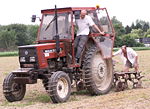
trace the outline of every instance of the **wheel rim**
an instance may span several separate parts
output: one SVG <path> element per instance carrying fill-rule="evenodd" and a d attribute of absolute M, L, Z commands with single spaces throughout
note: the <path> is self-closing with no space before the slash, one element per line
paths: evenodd
<path fill-rule="evenodd" d="M 67 95 L 69 91 L 68 81 L 64 78 L 60 78 L 58 81 L 57 86 L 57 92 L 60 98 L 65 98 Z"/>
<path fill-rule="evenodd" d="M 111 79 L 112 75 L 111 77 L 110 72 L 107 65 L 106 60 L 103 60 L 101 55 L 98 51 L 97 54 L 96 52 L 92 59 L 91 66 L 92 77 L 94 78 L 93 80 L 97 88 L 102 91 L 107 89 L 110 85 L 111 80 L 113 79 Z"/>
<path fill-rule="evenodd" d="M 12 90 L 11 88 L 12 93 L 16 98 L 21 96 L 21 95 L 23 91 L 23 85 L 21 85 L 17 83 L 13 83 L 12 86 Z"/>

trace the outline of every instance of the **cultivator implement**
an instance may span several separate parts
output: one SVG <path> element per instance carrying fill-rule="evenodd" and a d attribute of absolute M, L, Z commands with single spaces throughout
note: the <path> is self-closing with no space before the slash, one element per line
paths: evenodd
<path fill-rule="evenodd" d="M 132 84 L 132 88 L 141 88 L 142 87 L 142 83 L 141 79 L 145 76 L 141 76 L 141 72 L 115 72 L 114 75 L 114 84 L 116 91 L 122 91 L 128 88 L 129 88 L 128 82 L 130 81 Z"/>

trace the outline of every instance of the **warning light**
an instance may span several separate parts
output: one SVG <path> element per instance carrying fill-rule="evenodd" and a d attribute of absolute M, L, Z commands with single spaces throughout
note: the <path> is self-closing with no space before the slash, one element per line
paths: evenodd
<path fill-rule="evenodd" d="M 98 5 L 96 5 L 96 8 L 99 9 L 101 7 Z"/>

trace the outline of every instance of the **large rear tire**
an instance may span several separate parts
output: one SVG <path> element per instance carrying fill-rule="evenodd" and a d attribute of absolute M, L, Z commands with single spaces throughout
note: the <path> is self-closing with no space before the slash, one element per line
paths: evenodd
<path fill-rule="evenodd" d="M 13 73 L 11 73 L 4 79 L 3 86 L 3 92 L 6 99 L 10 102 L 19 101 L 23 99 L 26 92 L 26 85 L 25 84 L 21 84 L 15 83 L 14 78 L 14 77 Z"/>
<path fill-rule="evenodd" d="M 84 77 L 85 85 L 88 91 L 93 95 L 105 94 L 109 92 L 112 86 L 113 80 L 113 72 L 112 59 L 103 59 L 101 54 L 97 47 L 95 46 L 93 46 L 86 52 L 84 61 L 83 66 L 84 72 L 85 70 L 84 75 Z"/>
<path fill-rule="evenodd" d="M 64 72 L 62 71 L 56 71 L 58 72 L 54 72 L 49 81 L 48 91 L 49 91 L 51 99 L 54 103 L 61 103 L 67 101 L 69 99 L 71 92 L 71 84 L 69 76 Z"/>

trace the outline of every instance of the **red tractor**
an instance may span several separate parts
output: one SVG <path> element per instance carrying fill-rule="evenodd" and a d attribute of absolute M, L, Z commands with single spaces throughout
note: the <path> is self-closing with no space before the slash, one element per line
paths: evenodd
<path fill-rule="evenodd" d="M 112 53 L 115 35 L 115 32 L 107 12 L 106 8 L 92 7 L 84 7 L 74 8 L 70 7 L 66 8 L 55 8 L 53 9 L 41 10 L 42 15 L 41 22 L 38 32 L 37 37 L 37 44 L 31 45 L 19 46 L 19 57 L 20 67 L 17 71 L 13 71 L 4 79 L 3 86 L 3 92 L 6 99 L 10 102 L 19 101 L 23 99 L 26 91 L 26 84 L 33 84 L 37 83 L 37 79 L 41 79 L 46 90 L 48 94 L 54 103 L 66 102 L 69 98 L 71 93 L 71 87 L 75 82 L 77 90 L 82 90 L 80 89 L 88 90 L 91 95 L 105 94 L 109 92 L 112 86 L 113 78 Z M 76 30 L 74 26 L 74 21 L 81 16 L 80 15 L 81 10 L 87 10 L 89 16 L 91 16 L 96 25 L 99 27 L 101 31 L 105 31 L 105 35 L 101 35 L 96 31 L 92 27 L 90 32 L 88 41 L 85 46 L 80 59 L 80 64 L 76 65 L 74 60 L 75 60 L 74 40 L 76 36 Z M 36 17 L 34 14 L 32 17 L 32 21 L 35 21 Z"/>

